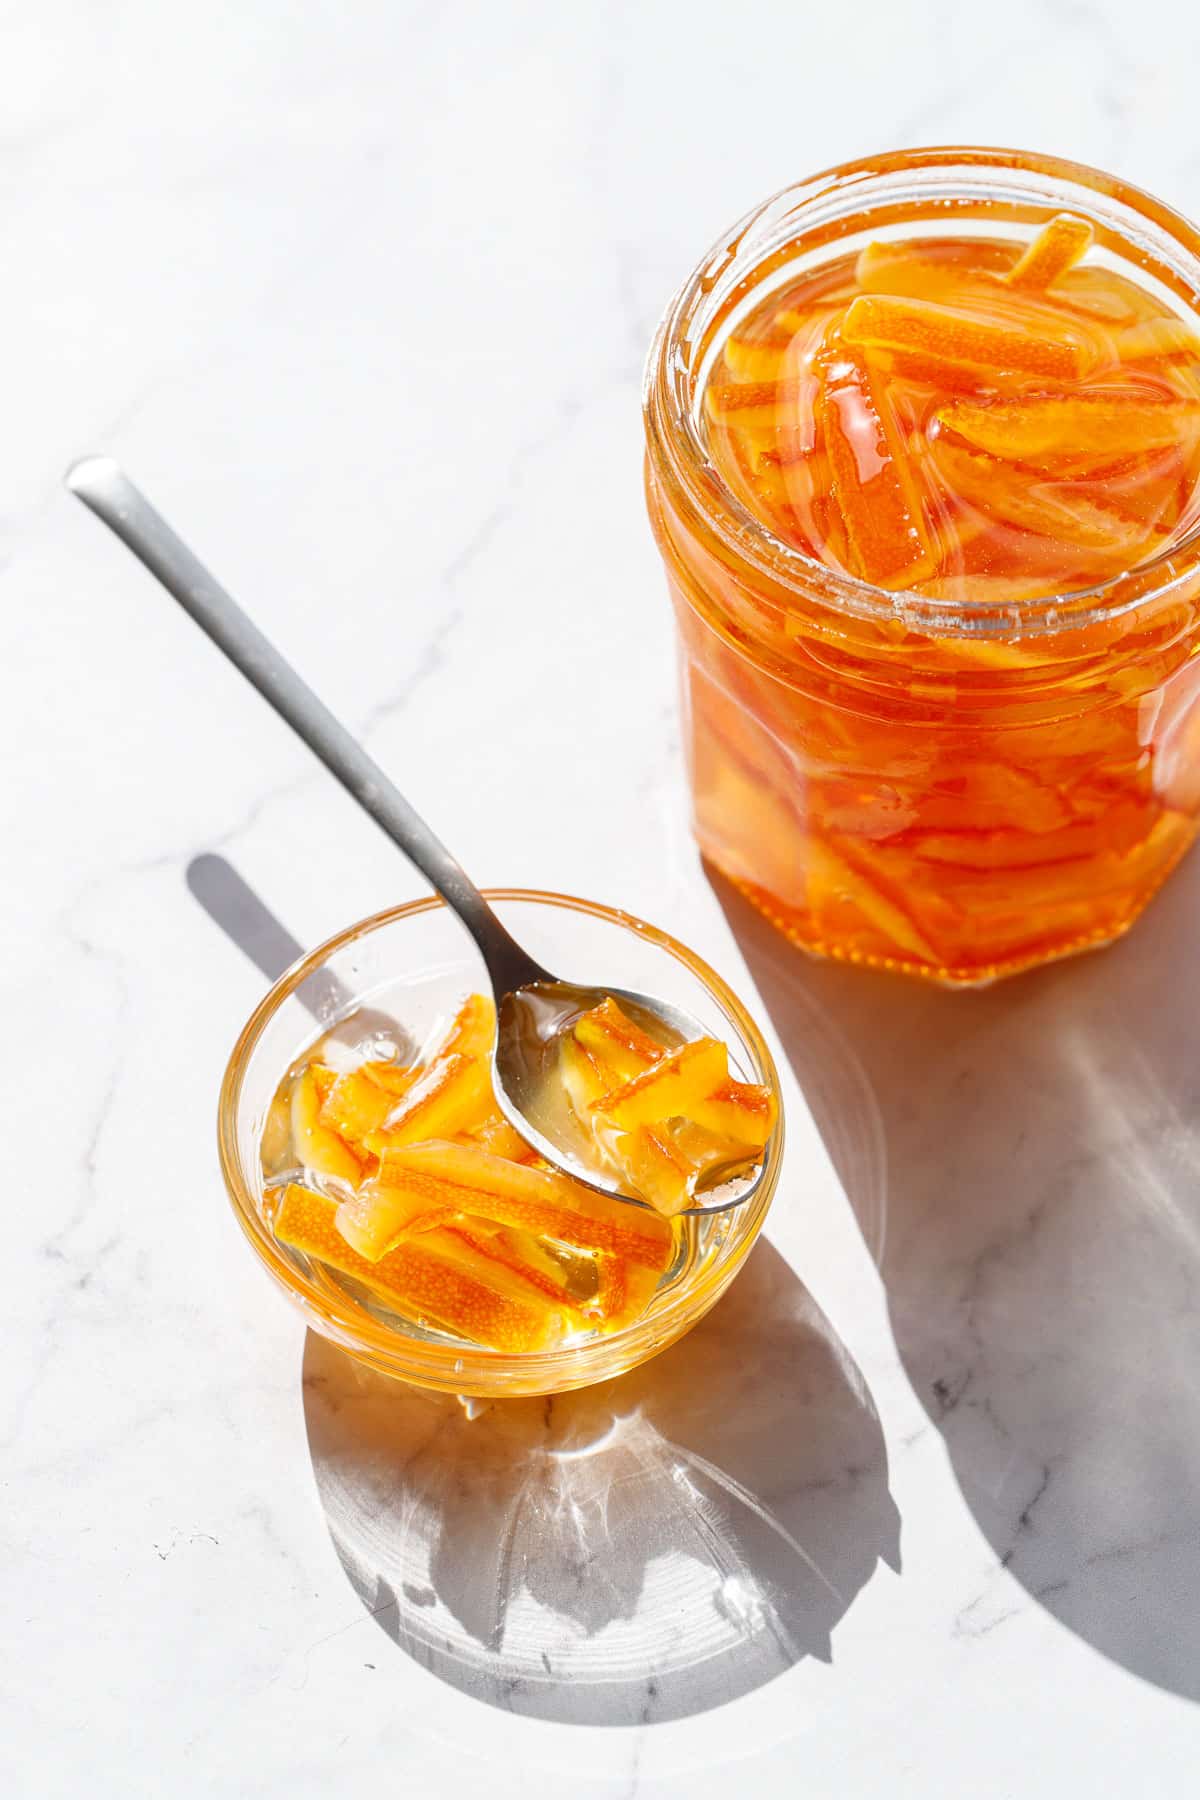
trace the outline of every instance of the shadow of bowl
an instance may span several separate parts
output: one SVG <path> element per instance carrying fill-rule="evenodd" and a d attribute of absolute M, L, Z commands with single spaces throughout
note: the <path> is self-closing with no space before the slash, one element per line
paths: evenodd
<path fill-rule="evenodd" d="M 353 1585 L 386 1634 L 439 1677 L 493 1704 L 546 1719 L 627 1724 L 689 1715 L 749 1691 L 806 1656 L 831 1657 L 831 1632 L 882 1558 L 899 1569 L 899 1519 L 888 1491 L 886 1457 L 877 1415 L 863 1382 L 817 1307 L 777 1253 L 761 1240 L 729 1292 L 688 1337 L 618 1381 L 553 1398 L 473 1407 L 375 1375 L 310 1333 L 304 1357 L 303 1400 L 315 1478 L 334 1544 Z M 188 887 L 210 917 L 270 980 L 296 960 L 301 947 L 225 858 L 204 854 L 187 868 Z M 342 1011 L 347 996 L 315 976 L 298 994 L 320 1022 Z"/>
<path fill-rule="evenodd" d="M 1200 1699 L 1200 987 L 1195 947 L 1200 916 L 1200 858 L 1189 860 L 1129 937 L 1109 949 L 978 991 L 957 992 L 808 959 L 793 949 L 715 873 L 709 873 L 884 1278 L 896 1344 L 915 1391 L 944 1440 L 963 1495 L 997 1553 L 993 1572 L 957 1615 L 957 1635 L 982 1636 L 1020 1609 L 1004 1570 L 1069 1628 L 1109 1657 L 1163 1688 Z"/>
<path fill-rule="evenodd" d="M 549 1720 L 625 1725 L 690 1715 L 752 1690 L 808 1655 L 830 1659 L 832 1630 L 883 1558 L 899 1569 L 898 1516 L 888 1490 L 886 1455 L 877 1416 L 861 1378 L 810 1296 L 771 1246 L 761 1241 L 730 1291 L 689 1336 L 656 1359 L 614 1382 L 548 1399 L 470 1405 L 380 1378 L 310 1333 L 304 1357 L 303 1398 L 315 1479 L 334 1545 L 352 1584 L 387 1636 L 441 1679 L 494 1705 Z"/>

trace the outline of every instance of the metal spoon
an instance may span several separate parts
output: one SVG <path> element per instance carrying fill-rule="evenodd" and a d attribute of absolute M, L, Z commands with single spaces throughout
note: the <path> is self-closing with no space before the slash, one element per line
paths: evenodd
<path fill-rule="evenodd" d="M 65 475 L 66 486 L 116 534 L 299 736 L 435 888 L 471 934 L 487 968 L 497 1006 L 498 1032 L 493 1061 L 493 1084 L 500 1111 L 548 1162 L 594 1189 L 634 1205 L 646 1204 L 622 1191 L 617 1177 L 587 1158 L 588 1144 L 547 1101 L 554 1069 L 547 1062 L 559 1037 L 578 1017 L 611 995 L 644 1031 L 675 1044 L 704 1035 L 700 1022 L 659 998 L 615 987 L 585 986 L 562 980 L 542 967 L 517 944 L 457 862 L 374 761 L 335 718 L 180 539 L 111 458 L 90 456 L 74 464 Z M 761 1180 L 763 1165 L 713 1191 L 710 1204 L 688 1208 L 690 1212 L 717 1212 L 749 1200 Z"/>

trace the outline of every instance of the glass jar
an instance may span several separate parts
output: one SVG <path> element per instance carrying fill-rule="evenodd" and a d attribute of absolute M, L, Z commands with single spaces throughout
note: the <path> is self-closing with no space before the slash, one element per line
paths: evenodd
<path fill-rule="evenodd" d="M 644 393 L 648 509 L 666 569 L 680 637 L 684 722 L 697 836 L 704 854 L 787 935 L 810 952 L 971 985 L 1112 940 L 1126 930 L 1194 840 L 1200 811 L 1200 533 L 1098 587 L 1017 601 L 949 600 L 875 588 L 778 540 L 720 479 L 699 424 L 705 379 L 732 327 L 778 285 L 876 238 L 974 234 L 1028 241 L 1057 212 L 1083 215 L 1094 227 L 1093 263 L 1123 272 L 1200 329 L 1200 237 L 1183 219 L 1140 191 L 1081 165 L 997 149 L 914 150 L 845 165 L 781 192 L 723 236 L 672 301 L 650 354 Z"/>

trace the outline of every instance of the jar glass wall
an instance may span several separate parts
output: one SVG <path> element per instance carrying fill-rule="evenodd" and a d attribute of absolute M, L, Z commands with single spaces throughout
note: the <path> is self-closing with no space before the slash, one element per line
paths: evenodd
<path fill-rule="evenodd" d="M 705 380 L 732 328 L 773 288 L 876 239 L 975 233 L 1026 241 L 1061 211 L 1091 221 L 1097 265 L 1125 273 L 1184 320 L 1197 321 L 1200 243 L 1192 227 L 1141 192 L 1079 165 L 995 150 L 912 151 L 839 168 L 777 196 L 731 231 L 684 285 L 667 313 L 650 358 L 645 391 L 648 502 L 678 622 L 686 735 L 697 837 L 705 854 L 796 942 L 816 952 L 958 983 L 974 983 L 1111 940 L 1127 928 L 1194 840 L 1200 804 L 1200 554 L 1194 532 L 1151 560 L 1087 590 L 1000 601 L 966 587 L 952 599 L 877 589 L 775 537 L 721 478 L 707 448 L 700 415 Z"/>

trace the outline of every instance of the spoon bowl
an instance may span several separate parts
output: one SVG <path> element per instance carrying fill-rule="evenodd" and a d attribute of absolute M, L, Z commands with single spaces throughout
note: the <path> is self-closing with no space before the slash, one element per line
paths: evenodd
<path fill-rule="evenodd" d="M 561 1081 L 556 1068 L 559 1044 L 578 1019 L 611 997 L 640 1029 L 671 1049 L 705 1035 L 705 1027 L 693 1016 L 660 998 L 622 988 L 586 986 L 547 978 L 498 997 L 498 1030 L 493 1066 L 493 1086 L 498 1106 L 514 1127 L 548 1161 L 591 1188 L 645 1209 L 649 1203 L 623 1189 L 618 1176 L 597 1162 L 595 1151 L 569 1105 L 561 1104 Z M 684 1209 L 684 1215 L 724 1211 L 751 1198 L 763 1177 L 765 1155 L 754 1171 L 703 1190 L 705 1202 Z"/>

